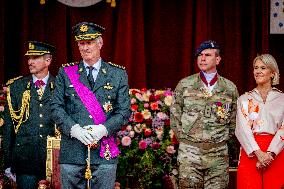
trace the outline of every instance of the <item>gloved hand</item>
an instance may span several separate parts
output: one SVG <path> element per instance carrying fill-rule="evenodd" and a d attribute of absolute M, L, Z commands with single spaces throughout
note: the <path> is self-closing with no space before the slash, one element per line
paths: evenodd
<path fill-rule="evenodd" d="M 11 172 L 11 167 L 7 168 L 5 170 L 5 175 L 14 182 L 16 182 L 16 175 L 15 174 Z"/>
<path fill-rule="evenodd" d="M 88 125 L 83 127 L 83 128 L 88 130 L 88 131 L 92 136 L 95 141 L 98 141 L 103 137 L 108 135 L 108 132 L 105 126 L 101 124 L 97 125 Z"/>
<path fill-rule="evenodd" d="M 76 125 L 72 126 L 71 131 L 70 130 L 71 137 L 75 137 L 76 138 L 84 144 L 87 145 L 92 144 L 93 140 L 93 138 L 89 132 L 85 129 L 79 126 L 81 125 L 77 124 L 74 124 Z"/>

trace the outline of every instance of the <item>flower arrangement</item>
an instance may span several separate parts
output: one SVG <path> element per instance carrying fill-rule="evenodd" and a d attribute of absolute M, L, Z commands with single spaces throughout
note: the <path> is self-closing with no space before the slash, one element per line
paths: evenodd
<path fill-rule="evenodd" d="M 119 184 L 124 188 L 128 187 L 143 188 L 168 188 L 172 184 L 169 175 L 173 172 L 176 162 L 176 143 L 174 139 L 173 133 L 170 128 L 170 107 L 172 103 L 172 93 L 171 89 L 165 90 L 130 89 L 131 105 L 132 114 L 127 125 L 124 126 L 117 134 L 119 146 L 121 153 L 119 160 L 117 174 L 117 178 L 120 182 Z"/>
<path fill-rule="evenodd" d="M 3 137 L 2 139 L 3 134 L 4 116 L 4 106 L 6 102 L 6 87 L 0 85 L 0 188 L 4 186 L 4 184 L 6 184 L 10 181 L 4 175 L 3 155 L 2 148 L 2 143 Z"/>

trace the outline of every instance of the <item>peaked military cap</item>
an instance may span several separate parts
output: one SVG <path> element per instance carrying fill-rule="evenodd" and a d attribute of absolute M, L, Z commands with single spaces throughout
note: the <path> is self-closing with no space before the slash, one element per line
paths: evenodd
<path fill-rule="evenodd" d="M 208 49 L 219 49 L 220 51 L 220 47 L 215 41 L 211 40 L 207 40 L 209 41 L 205 41 L 200 44 L 200 45 L 196 50 L 196 54 L 194 55 L 198 56 L 203 50 Z"/>
<path fill-rule="evenodd" d="M 28 49 L 25 55 L 28 56 L 41 56 L 45 54 L 53 54 L 55 51 L 55 47 L 49 44 L 41 42 L 35 41 L 29 41 L 28 44 Z"/>
<path fill-rule="evenodd" d="M 87 22 L 81 22 L 74 26 L 73 27 L 72 29 L 75 36 L 75 40 L 77 41 L 84 40 L 91 40 L 95 39 L 100 36 L 102 35 L 102 34 L 105 30 L 105 28 L 96 24 Z"/>

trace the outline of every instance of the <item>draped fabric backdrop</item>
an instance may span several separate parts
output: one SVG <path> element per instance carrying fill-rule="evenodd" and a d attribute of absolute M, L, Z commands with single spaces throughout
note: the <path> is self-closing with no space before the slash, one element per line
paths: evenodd
<path fill-rule="evenodd" d="M 163 89 L 168 87 L 174 89 L 179 80 L 198 71 L 194 54 L 199 43 L 208 39 L 216 40 L 221 46 L 222 61 L 218 68 L 219 73 L 231 80 L 237 85 L 240 93 L 250 90 L 255 86 L 252 71 L 252 61 L 257 54 L 270 52 L 279 63 L 281 75 L 284 75 L 283 55 L 281 51 L 284 38 L 280 35 L 269 35 L 269 0 L 130 0 L 116 0 L 117 6 L 113 8 L 104 0 L 92 6 L 76 8 L 67 6 L 55 0 L 46 0 L 45 5 L 40 5 L 39 0 L 24 0 L 18 1 L 2 0 L 0 4 L 1 18 L 0 38 L 2 42 L 0 46 L 0 84 L 11 78 L 28 73 L 27 60 L 24 56 L 27 40 L 35 40 L 46 41 L 56 46 L 57 50 L 51 69 L 52 73 L 56 75 L 61 64 L 80 60 L 80 55 L 71 28 L 79 22 L 84 21 L 97 23 L 105 27 L 104 42 L 102 53 L 103 59 L 125 66 L 129 76 L 129 83 L 131 88 L 150 88 Z M 283 78 L 281 78 L 282 84 L 278 87 L 283 90 Z"/>

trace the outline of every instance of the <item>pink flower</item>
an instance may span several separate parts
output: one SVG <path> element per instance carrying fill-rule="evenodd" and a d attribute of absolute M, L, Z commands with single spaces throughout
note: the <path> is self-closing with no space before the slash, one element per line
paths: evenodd
<path fill-rule="evenodd" d="M 140 93 L 136 93 L 135 96 L 139 101 L 143 101 L 143 97 Z"/>
<path fill-rule="evenodd" d="M 166 114 L 162 112 L 158 112 L 157 115 L 158 118 L 163 120 L 167 118 L 167 115 Z"/>
<path fill-rule="evenodd" d="M 151 110 L 158 110 L 159 109 L 158 106 L 158 102 L 153 102 L 150 104 Z"/>
<path fill-rule="evenodd" d="M 126 131 L 131 131 L 132 130 L 132 126 L 130 125 L 129 124 L 126 128 Z"/>
<path fill-rule="evenodd" d="M 124 146 L 129 146 L 131 143 L 131 138 L 128 136 L 124 136 L 121 141 L 123 147 Z"/>
<path fill-rule="evenodd" d="M 130 131 L 128 136 L 132 138 L 135 136 L 135 131 Z"/>
<path fill-rule="evenodd" d="M 148 108 L 149 107 L 149 103 L 145 103 L 144 106 L 144 108 Z"/>
<path fill-rule="evenodd" d="M 159 144 L 161 143 L 155 142 L 151 144 L 151 147 L 155 150 L 159 149 L 161 145 Z"/>
<path fill-rule="evenodd" d="M 7 87 L 3 87 L 3 92 L 6 93 L 7 91 Z"/>
<path fill-rule="evenodd" d="M 136 99 L 135 98 L 131 98 L 131 104 L 135 104 L 136 103 Z"/>
<path fill-rule="evenodd" d="M 145 140 L 141 140 L 139 143 L 139 149 L 144 150 L 147 148 L 147 142 Z"/>
<path fill-rule="evenodd" d="M 166 152 L 170 154 L 173 154 L 177 151 L 173 148 L 175 147 L 171 145 L 169 146 L 167 146 L 166 151 Z"/>

